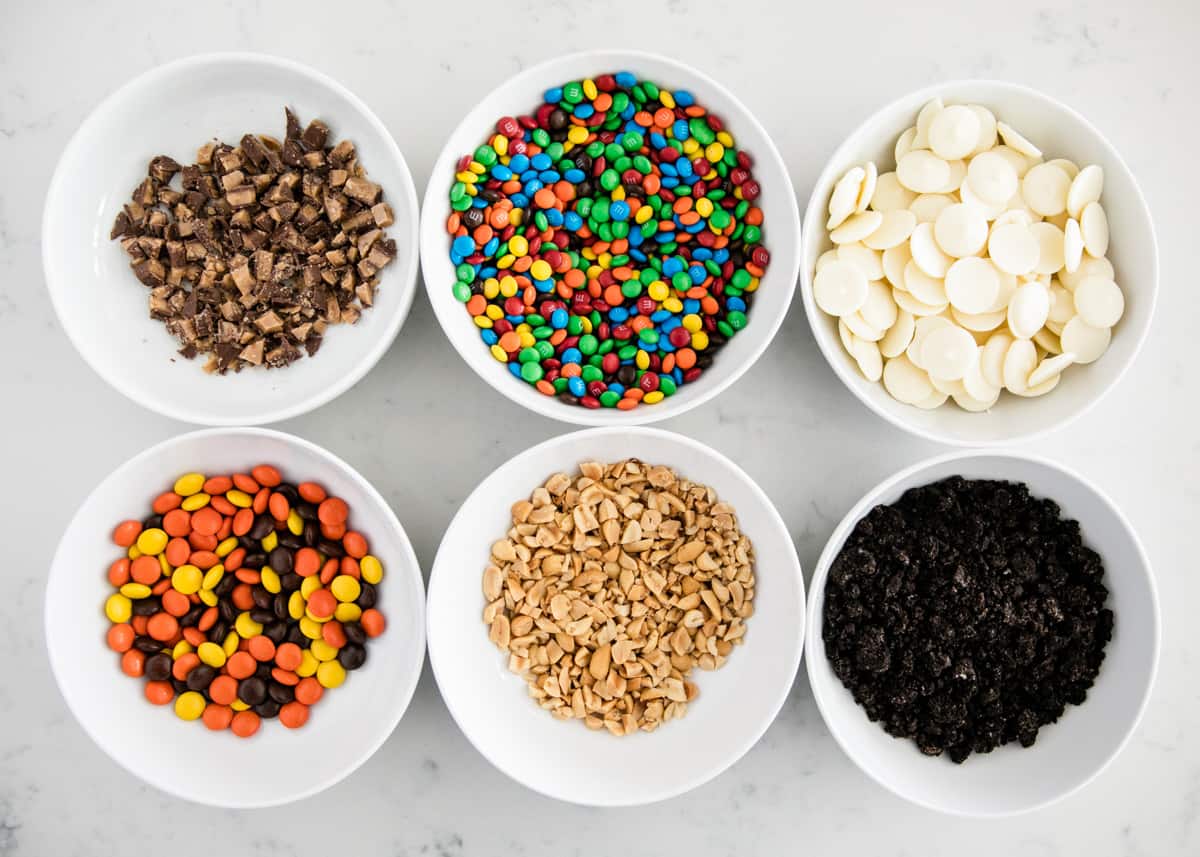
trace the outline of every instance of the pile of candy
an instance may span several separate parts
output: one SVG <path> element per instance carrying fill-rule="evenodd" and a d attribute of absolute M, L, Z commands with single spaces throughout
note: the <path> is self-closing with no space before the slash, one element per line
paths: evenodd
<path fill-rule="evenodd" d="M 289 729 L 305 725 L 312 705 L 366 661 L 365 640 L 385 631 L 385 617 L 374 607 L 383 568 L 362 534 L 348 528 L 349 506 L 314 482 L 288 485 L 274 467 L 262 464 L 247 474 L 208 477 L 190 472 L 152 502 L 153 514 L 144 521 L 126 520 L 114 528 L 113 541 L 127 552 L 109 566 L 108 580 L 117 589 L 103 605 L 111 626 L 107 635 L 108 646 L 121 655 L 122 670 L 131 677 L 146 677 L 145 697 L 157 706 L 174 702 L 175 713 L 184 720 L 202 719 L 208 728 L 247 737 L 257 733 L 262 718 L 277 718 Z"/>
<path fill-rule="evenodd" d="M 738 149 L 722 122 L 682 90 L 671 92 L 623 71 L 550 88 L 534 115 L 501 118 L 491 139 L 460 160 L 451 192 L 450 256 L 456 267 L 455 295 L 468 309 L 495 359 L 543 394 L 588 407 L 634 408 L 639 402 L 653 405 L 699 377 L 721 347 L 747 324 L 747 311 L 770 257 L 762 242 L 763 211 L 754 203 L 762 190 L 751 174 L 752 158 Z"/>

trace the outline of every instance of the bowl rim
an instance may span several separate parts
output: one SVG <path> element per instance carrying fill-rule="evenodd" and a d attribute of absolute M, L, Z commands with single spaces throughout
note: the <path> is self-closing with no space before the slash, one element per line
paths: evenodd
<path fill-rule="evenodd" d="M 56 547 L 41 592 L 43 603 L 42 614 L 43 650 L 49 662 L 56 687 L 76 722 L 96 748 L 134 778 L 176 798 L 195 804 L 225 809 L 264 809 L 298 802 L 333 787 L 354 773 L 376 753 L 391 736 L 410 705 L 424 668 L 426 617 L 425 589 L 419 561 L 407 533 L 390 505 L 369 480 L 336 454 L 309 440 L 280 430 L 251 426 L 237 427 L 209 427 L 177 434 L 144 449 L 120 464 L 99 481 L 76 507 Z M 174 445 L 193 440 L 228 440 L 238 437 L 267 437 L 299 448 L 323 461 L 325 465 L 340 470 L 359 485 L 371 502 L 378 505 L 384 521 L 399 537 L 400 547 L 421 595 L 416 601 L 417 621 L 414 629 L 419 645 L 413 648 L 420 654 L 398 696 L 400 701 L 391 715 L 379 715 L 386 726 L 378 740 L 352 759 L 333 777 L 300 791 L 242 803 L 222 803 L 194 796 L 152 773 L 135 770 L 99 739 L 83 709 L 63 682 L 60 664 L 47 632 L 51 619 L 51 604 L 48 591 L 60 562 L 67 534 L 75 527 L 80 514 L 104 486 L 121 477 L 130 469 L 155 457 Z"/>
<path fill-rule="evenodd" d="M 1046 808 L 1076 794 L 1096 780 L 1124 750 L 1143 719 L 1155 686 L 1161 655 L 1162 618 L 1156 579 L 1150 560 L 1135 528 L 1117 504 L 1095 483 L 1072 468 L 1044 456 L 1010 449 L 988 449 L 958 450 L 924 458 L 893 473 L 865 492 L 836 525 L 817 560 L 809 587 L 805 653 L 806 671 L 813 697 L 826 728 L 847 758 L 880 787 L 908 802 L 945 815 L 966 818 L 1006 818 L 1022 815 Z M 1036 803 L 1010 810 L 990 811 L 970 811 L 942 806 L 899 791 L 884 781 L 864 763 L 836 725 L 825 701 L 824 679 L 816 676 L 817 662 L 811 657 L 823 626 L 824 593 L 830 566 L 854 525 L 900 483 L 922 472 L 948 463 L 980 458 L 997 458 L 1033 463 L 1077 482 L 1111 511 L 1124 529 L 1140 562 L 1140 572 L 1148 584 L 1153 619 L 1152 662 L 1139 706 L 1122 737 L 1090 774 L 1067 790 Z M 828 668 L 823 659 L 820 667 Z M 835 691 L 845 691 L 840 685 Z"/>
<path fill-rule="evenodd" d="M 468 109 L 447 137 L 431 169 L 421 208 L 421 267 L 426 294 L 444 334 L 462 360 L 488 386 L 522 407 L 557 421 L 583 427 L 623 427 L 655 423 L 697 409 L 730 387 L 755 365 L 776 337 L 793 303 L 802 259 L 803 237 L 799 204 L 787 165 L 773 137 L 748 106 L 721 83 L 687 63 L 655 52 L 614 47 L 584 50 L 554 56 L 503 79 Z M 697 391 L 693 400 L 682 406 L 667 400 L 651 407 L 639 407 L 626 411 L 570 406 L 515 384 L 500 384 L 482 369 L 487 363 L 467 357 L 465 338 L 455 335 L 449 308 L 461 308 L 457 301 L 450 305 L 444 299 L 446 277 L 441 276 L 450 265 L 442 239 L 448 203 L 444 203 L 445 189 L 439 178 L 458 157 L 450 142 L 473 126 L 472 120 L 503 89 L 515 83 L 545 78 L 561 66 L 584 61 L 637 64 L 646 61 L 662 64 L 685 78 L 692 78 L 694 88 L 703 87 L 730 101 L 738 113 L 737 122 L 752 128 L 766 144 L 753 152 L 756 161 L 769 161 L 784 179 L 779 188 L 780 196 L 787 199 L 788 221 L 772 228 L 780 231 L 780 245 L 789 245 L 795 258 L 788 278 L 785 271 L 771 287 L 786 291 L 782 312 L 770 319 L 762 318 L 762 336 L 749 355 L 724 381 L 712 382 Z"/>
<path fill-rule="evenodd" d="M 801 238 L 800 294 L 811 331 L 824 358 L 842 383 L 868 409 L 891 424 L 918 437 L 951 446 L 974 449 L 998 449 L 1010 444 L 1027 442 L 1061 429 L 1090 412 L 1122 380 L 1139 356 L 1153 324 L 1159 294 L 1160 266 L 1158 242 L 1152 215 L 1136 176 L 1111 141 L 1082 114 L 1045 92 L 1027 85 L 1005 80 L 984 78 L 955 78 L 904 93 L 875 108 L 844 137 L 816 178 L 805 211 L 804 222 L 807 228 Z M 1130 201 L 1147 225 L 1150 239 L 1150 264 L 1146 279 L 1150 289 L 1143 298 L 1149 302 L 1146 321 L 1128 358 L 1101 388 L 1075 411 L 1058 421 L 991 440 L 959 437 L 943 430 L 918 426 L 901 413 L 880 406 L 869 398 L 858 383 L 859 379 L 840 354 L 833 354 L 836 337 L 830 337 L 819 329 L 826 316 L 816 305 L 813 295 L 813 277 L 806 260 L 811 242 L 821 240 L 825 235 L 823 213 L 828 194 L 822 191 L 841 164 L 845 164 L 851 145 L 880 115 L 909 100 L 925 102 L 948 90 L 974 86 L 1004 89 L 1023 97 L 1049 105 L 1067 114 L 1084 126 L 1106 152 L 1113 163 L 1128 176 L 1134 192 Z"/>
<path fill-rule="evenodd" d="M 698 777 L 681 784 L 655 790 L 648 797 L 631 800 L 618 798 L 586 802 L 554 793 L 538 783 L 525 780 L 499 764 L 488 750 L 477 742 L 474 733 L 465 726 L 463 713 L 468 707 L 444 692 L 439 666 L 441 656 L 430 642 L 435 635 L 428 629 L 426 635 L 429 662 L 438 691 L 452 719 L 464 737 L 486 761 L 512 781 L 540 795 L 574 805 L 609 808 L 651 805 L 682 795 L 710 782 L 730 769 L 755 747 L 778 717 L 794 688 L 807 637 L 807 588 L 795 543 L 780 512 L 762 487 L 734 461 L 709 445 L 685 435 L 660 428 L 644 426 L 603 426 L 584 428 L 554 436 L 516 453 L 485 476 L 463 501 L 446 528 L 431 567 L 427 592 L 427 605 L 432 605 L 441 588 L 438 582 L 449 574 L 441 550 L 456 527 L 461 526 L 467 506 L 501 470 L 518 459 L 539 456 L 551 447 L 583 439 L 589 440 L 617 435 L 629 437 L 654 438 L 689 449 L 714 460 L 742 478 L 765 513 L 764 524 L 777 531 L 788 548 L 787 556 L 798 586 L 797 621 L 799 626 L 795 631 L 795 646 L 789 670 L 790 680 L 782 686 L 761 721 L 739 744 L 733 753 L 708 768 Z M 434 611 L 426 606 L 426 622 L 432 627 Z"/>
<path fill-rule="evenodd" d="M 152 67 L 119 85 L 91 109 L 60 152 L 44 197 L 41 221 L 41 249 L 43 280 L 60 326 L 84 362 L 111 387 L 143 408 L 183 422 L 210 427 L 233 427 L 278 422 L 304 414 L 330 402 L 356 384 L 378 363 L 394 342 L 411 309 L 419 268 L 419 207 L 413 176 L 395 138 L 368 105 L 347 87 L 325 73 L 303 63 L 272 54 L 249 51 L 220 51 L 197 53 Z M 405 270 L 399 270 L 394 274 L 399 303 L 375 342 L 342 377 L 333 383 L 287 405 L 253 414 L 224 415 L 172 404 L 156 396 L 134 397 L 117 373 L 95 361 L 74 327 L 65 322 L 66 290 L 57 260 L 62 248 L 53 246 L 48 226 L 55 200 L 63 193 L 66 162 L 82 148 L 85 135 L 115 103 L 178 73 L 205 66 L 241 62 L 270 66 L 302 77 L 344 99 L 378 135 L 400 173 L 399 187 L 387 189 L 395 207 L 403 206 L 412 212 L 412 228 L 405 237 L 413 251 Z"/>

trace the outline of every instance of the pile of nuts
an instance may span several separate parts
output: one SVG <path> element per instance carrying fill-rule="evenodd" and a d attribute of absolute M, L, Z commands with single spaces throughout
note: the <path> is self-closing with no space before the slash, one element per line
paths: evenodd
<path fill-rule="evenodd" d="M 605 729 L 617 736 L 656 729 L 661 723 L 683 716 L 699 689 L 688 677 L 693 668 L 716 670 L 743 639 L 756 588 L 750 539 L 740 532 L 733 507 L 718 500 L 711 487 L 681 479 L 672 469 L 630 459 L 613 464 L 580 463 L 578 476 L 556 473 L 526 499 L 512 505 L 512 528 L 493 547 L 482 585 L 487 604 L 482 614 L 492 641 L 509 656 L 508 668 L 527 680 L 530 697 L 559 719 L 581 718 L 589 729 Z"/>
<path fill-rule="evenodd" d="M 133 273 L 150 289 L 150 316 L 163 322 L 180 343 L 183 357 L 210 354 L 205 370 L 223 373 L 248 366 L 282 367 L 318 350 L 328 324 L 354 323 L 373 302 L 378 272 L 395 258 L 398 248 L 383 230 L 395 221 L 379 185 L 367 179 L 352 142 L 345 140 L 328 147 L 329 128 L 318 119 L 302 129 L 296 116 L 287 109 L 284 142 L 247 133 L 237 147 L 209 141 L 198 150 L 195 164 L 183 166 L 165 154 L 151 160 L 147 176 L 118 215 L 110 234 L 130 256 Z M 171 186 L 179 174 L 180 188 Z"/>

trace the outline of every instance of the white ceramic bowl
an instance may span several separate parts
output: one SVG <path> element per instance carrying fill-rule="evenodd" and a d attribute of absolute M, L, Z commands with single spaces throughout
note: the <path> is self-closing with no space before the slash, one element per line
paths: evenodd
<path fill-rule="evenodd" d="M 182 421 L 213 425 L 258 424 L 286 419 L 319 407 L 351 387 L 371 369 L 392 343 L 410 308 L 418 269 L 416 192 L 399 147 L 381 122 L 358 97 L 325 75 L 290 60 L 255 54 L 210 54 L 187 58 L 152 70 L 131 81 L 101 103 L 83 123 L 62 154 L 49 188 L 43 218 L 43 262 L 50 295 L 64 330 L 86 362 L 112 386 L 143 406 Z M 204 372 L 204 355 L 190 361 L 178 356 L 179 343 L 147 312 L 148 289 L 136 279 L 118 241 L 109 241 L 111 225 L 156 154 L 168 154 L 185 164 L 193 163 L 197 147 L 213 137 L 235 144 L 247 131 L 283 138 L 284 106 L 293 107 L 303 123 L 318 117 L 328 122 L 335 139 L 352 139 L 370 178 L 380 184 L 397 220 L 388 230 L 398 245 L 398 258 L 381 272 L 375 303 L 355 325 L 332 326 L 317 355 L 278 370 L 250 369 L 221 376 Z"/>
<path fill-rule="evenodd" d="M 1002 452 L 963 452 L 929 459 L 899 472 L 872 489 L 843 519 L 824 548 L 811 583 L 806 663 L 814 697 L 828 728 L 847 755 L 874 780 L 899 796 L 930 809 L 963 816 L 1005 816 L 1038 809 L 1073 793 L 1098 776 L 1126 744 L 1145 708 L 1156 673 L 1160 645 L 1158 601 L 1153 577 L 1145 552 L 1126 518 L 1096 486 L 1066 468 L 1041 458 Z M 870 720 L 835 675 L 827 659 L 822 637 L 825 584 L 830 567 L 856 523 L 876 505 L 896 502 L 906 490 L 953 475 L 1026 482 L 1034 494 L 1058 501 L 1065 516 L 1080 521 L 1084 542 L 1102 556 L 1115 626 L 1100 672 L 1083 705 L 1069 706 L 1059 722 L 1042 727 L 1032 748 L 1010 744 L 984 755 L 972 755 L 964 764 L 923 756 L 911 741 L 894 738 Z"/>
<path fill-rule="evenodd" d="M 1028 439 L 1064 425 L 1084 413 L 1116 384 L 1135 358 L 1149 330 L 1158 290 L 1157 248 L 1151 216 L 1134 176 L 1108 140 L 1083 117 L 1061 102 L 1031 88 L 999 81 L 969 80 L 939 84 L 903 96 L 880 109 L 852 132 L 831 158 L 815 184 L 806 212 L 802 246 L 801 293 L 808 319 L 823 354 L 843 383 L 875 413 L 897 426 L 929 440 L 965 446 L 990 446 Z M 848 168 L 873 159 L 881 172 L 893 170 L 895 138 L 914 123 L 921 106 L 937 95 L 947 103 L 980 103 L 1042 147 L 1047 159 L 1064 156 L 1082 165 L 1094 163 L 1104 167 L 1103 205 L 1110 221 L 1112 238 L 1108 254 L 1126 298 L 1125 314 L 1114 330 L 1110 349 L 1094 364 L 1069 367 L 1057 388 L 1045 396 L 1028 400 L 1005 393 L 989 412 L 967 413 L 950 403 L 929 412 L 894 400 L 879 382 L 867 382 L 841 343 L 836 320 L 816 307 L 812 286 L 817 258 L 832 246 L 825 226 L 832 187 Z"/>
<path fill-rule="evenodd" d="M 178 436 L 140 453 L 113 472 L 86 499 L 66 529 L 50 570 L 45 601 L 45 631 L 53 673 L 72 713 L 96 744 L 130 773 L 175 796 L 209 805 L 238 808 L 274 806 L 310 796 L 337 783 L 364 763 L 389 737 L 408 705 L 422 669 L 424 654 L 424 590 L 417 560 L 403 528 L 381 495 L 358 473 L 334 455 L 303 439 L 267 429 L 208 429 Z M 107 567 L 121 552 L 109 539 L 116 521 L 148 515 L 150 501 L 184 472 L 235 472 L 263 462 L 274 464 L 290 479 L 317 481 L 350 504 L 352 526 L 365 534 L 386 569 L 378 606 L 389 622 L 385 633 L 369 642 L 367 663 L 314 706 L 309 722 L 299 731 L 288 730 L 275 721 L 265 721 L 257 736 L 246 740 L 177 719 L 170 707 L 154 707 L 143 698 L 144 680 L 127 678 L 120 670 L 119 659 L 104 643 L 109 624 L 102 607 L 112 589 L 106 578 Z"/>
<path fill-rule="evenodd" d="M 650 423 L 684 413 L 714 397 L 742 376 L 763 353 L 777 332 L 790 306 L 799 266 L 800 228 L 799 211 L 786 166 L 767 131 L 740 101 L 717 82 L 693 68 L 666 57 L 634 51 L 598 50 L 564 56 L 529 68 L 501 84 L 472 109 L 452 133 L 433 168 L 422 206 L 421 262 L 426 291 L 444 332 L 464 360 L 482 379 L 511 400 L 551 418 L 582 425 L 629 425 Z M 641 405 L 629 411 L 606 408 L 591 410 L 547 397 L 511 374 L 491 356 L 468 312 L 451 294 L 455 277 L 445 225 L 451 211 L 448 195 L 458 158 L 473 151 L 494 132 L 495 123 L 501 116 L 527 114 L 542 103 L 542 95 L 548 88 L 593 75 L 624 70 L 672 89 L 690 89 L 698 102 L 723 119 L 739 146 L 754 157 L 754 175 L 764 189 L 758 201 L 764 212 L 764 243 L 772 257 L 748 316 L 750 322 L 719 352 L 713 364 L 696 383 L 681 385 L 677 393 L 652 406 Z"/>
<path fill-rule="evenodd" d="M 704 783 L 734 764 L 763 734 L 786 700 L 800 659 L 804 624 L 804 587 L 799 562 L 787 528 L 767 496 L 736 464 L 705 445 L 680 435 L 649 428 L 599 428 L 559 436 L 522 452 L 490 474 L 465 501 L 441 541 L 429 582 L 428 627 L 430 661 L 446 706 L 466 736 L 490 762 L 510 777 L 542 794 L 579 804 L 609 806 L 643 804 L 675 796 Z M 489 640 L 481 615 L 485 603 L 480 585 L 492 543 L 511 527 L 510 507 L 557 471 L 575 473 L 582 460 L 613 462 L 629 457 L 671 466 L 684 477 L 707 484 L 736 509 L 740 527 L 755 544 L 757 585 L 754 614 L 748 621 L 746 638 L 720 670 L 692 672 L 701 692 L 683 719 L 667 723 L 655 732 L 621 737 L 588 730 L 578 720 L 558 721 L 529 699 L 524 680 L 507 669 L 507 659 Z"/>

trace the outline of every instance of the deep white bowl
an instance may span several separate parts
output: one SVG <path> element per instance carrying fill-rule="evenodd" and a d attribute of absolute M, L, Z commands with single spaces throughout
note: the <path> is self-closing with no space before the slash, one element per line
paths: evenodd
<path fill-rule="evenodd" d="M 693 68 L 666 57 L 636 51 L 598 50 L 564 56 L 529 68 L 501 84 L 472 109 L 452 133 L 433 168 L 422 206 L 421 263 L 426 290 L 442 329 L 464 360 L 483 380 L 510 399 L 540 414 L 575 424 L 608 426 L 644 424 L 677 416 L 713 398 L 743 375 L 763 353 L 777 332 L 790 306 L 799 266 L 800 228 L 799 211 L 786 166 L 767 131 L 740 101 L 717 82 Z M 592 410 L 564 403 L 513 377 L 489 352 L 465 307 L 451 295 L 456 273 L 449 257 L 450 239 L 444 228 L 451 211 L 449 197 L 456 161 L 489 138 L 499 117 L 533 112 L 547 89 L 575 79 L 624 70 L 672 89 L 688 88 L 702 105 L 723 119 L 740 149 L 754 157 L 753 171 L 763 190 L 758 202 L 764 211 L 763 242 L 772 256 L 748 316 L 749 322 L 717 355 L 711 367 L 694 383 L 681 385 L 675 394 L 654 405 L 641 405 L 626 412 L 611 407 Z"/>
<path fill-rule="evenodd" d="M 328 402 L 358 382 L 388 350 L 407 315 L 414 294 L 418 268 L 417 201 L 413 180 L 398 146 L 380 120 L 355 95 L 327 76 L 290 60 L 255 54 L 206 54 L 160 66 L 131 81 L 102 102 L 83 123 L 63 152 L 49 187 L 43 217 L 42 259 L 50 295 L 64 330 L 86 362 L 112 386 L 146 408 L 183 421 L 212 425 L 258 424 L 291 418 Z M 375 303 L 356 324 L 331 326 L 317 355 L 282 369 L 247 369 L 221 376 L 204 372 L 204 354 L 190 361 L 178 356 L 179 342 L 147 312 L 148 289 L 135 278 L 119 242 L 108 240 L 113 222 L 156 154 L 169 154 L 182 163 L 193 163 L 197 147 L 213 137 L 235 144 L 248 131 L 283 138 L 284 106 L 292 106 L 303 122 L 319 117 L 328 123 L 335 138 L 353 140 L 370 178 L 380 184 L 397 220 L 388 230 L 398 245 L 398 257 L 380 273 Z"/>
<path fill-rule="evenodd" d="M 424 653 L 424 590 L 416 556 L 402 527 L 382 496 L 358 473 L 336 456 L 303 439 L 267 429 L 207 429 L 177 436 L 139 454 L 115 470 L 86 499 L 66 529 L 50 570 L 45 601 L 45 631 L 52 671 L 72 713 L 97 745 L 128 772 L 177 797 L 214 806 L 241 808 L 273 806 L 310 796 L 337 783 L 364 763 L 389 737 L 408 705 L 422 669 Z M 247 470 L 257 463 L 272 463 L 290 480 L 315 480 L 350 504 L 352 526 L 366 535 L 386 570 L 379 592 L 379 608 L 389 622 L 385 633 L 369 642 L 367 663 L 314 705 L 309 722 L 299 731 L 266 720 L 258 734 L 246 740 L 177 719 L 169 706 L 153 706 L 143 697 L 144 680 L 127 678 L 120 670 L 119 659 L 104 643 L 109 624 L 102 607 L 112 589 L 106 578 L 107 566 L 122 553 L 109 539 L 117 521 L 146 516 L 152 499 L 185 472 L 227 473 Z"/>
<path fill-rule="evenodd" d="M 1072 794 L 1100 774 L 1125 745 L 1145 710 L 1157 668 L 1160 644 L 1158 599 L 1149 561 L 1126 517 L 1098 488 L 1079 475 L 1045 459 L 1005 452 L 962 452 L 929 459 L 893 475 L 871 490 L 841 521 L 821 555 L 811 583 L 806 663 L 814 697 L 828 728 L 847 755 L 880 785 L 921 806 L 952 814 L 977 817 L 1010 815 L 1037 809 Z M 1101 554 L 1115 625 L 1100 672 L 1083 705 L 1069 706 L 1060 720 L 1041 729 L 1032 748 L 1010 744 L 957 765 L 945 758 L 924 757 L 911 741 L 894 738 L 870 720 L 835 675 L 827 659 L 822 636 L 825 586 L 829 569 L 855 525 L 876 505 L 895 503 L 906 490 L 954 475 L 1026 482 L 1034 495 L 1056 500 L 1065 516 L 1080 521 L 1084 543 Z"/>
<path fill-rule="evenodd" d="M 785 524 L 766 495 L 736 464 L 703 444 L 680 435 L 649 428 L 599 428 L 558 436 L 520 453 L 489 475 L 464 502 L 443 537 L 430 578 L 428 606 L 429 655 L 434 674 L 450 713 L 469 740 L 499 770 L 537 792 L 573 803 L 602 806 L 637 805 L 672 797 L 703 784 L 735 763 L 762 735 L 785 702 L 799 662 L 804 634 L 804 587 L 799 562 Z M 656 731 L 617 738 L 604 731 L 593 733 L 576 720 L 558 721 L 530 700 L 524 680 L 507 669 L 507 658 L 490 642 L 481 615 L 485 603 L 480 585 L 492 543 L 511 527 L 510 507 L 557 471 L 575 473 L 581 461 L 615 462 L 629 457 L 673 467 L 681 476 L 713 486 L 721 500 L 734 504 L 741 529 L 753 541 L 756 557 L 756 597 L 745 640 L 718 671 L 692 673 L 701 691 L 683 719 L 666 723 Z"/>
<path fill-rule="evenodd" d="M 939 84 L 906 95 L 881 108 L 855 129 L 836 151 L 817 180 L 807 207 L 802 247 L 801 292 L 807 316 L 820 349 L 842 382 L 872 411 L 897 426 L 929 440 L 963 446 L 991 446 L 1029 439 L 1067 424 L 1098 402 L 1119 380 L 1133 362 L 1148 333 L 1158 291 L 1157 247 L 1151 216 L 1134 176 L 1108 140 L 1089 122 L 1066 105 L 1034 89 L 1012 83 L 983 80 L 965 80 Z M 817 257 L 832 247 L 825 225 L 832 186 L 850 167 L 872 159 L 881 173 L 895 169 L 893 148 L 898 135 L 913 125 L 921 106 L 938 95 L 947 103 L 979 103 L 1027 136 L 1046 153 L 1046 158 L 1066 157 L 1082 165 L 1096 163 L 1104 169 L 1103 206 L 1110 222 L 1112 238 L 1108 255 L 1127 301 L 1124 316 L 1114 329 L 1110 348 L 1096 363 L 1068 368 L 1056 390 L 1033 400 L 1004 394 L 989 412 L 968 413 L 950 403 L 928 411 L 893 400 L 880 382 L 866 381 L 840 341 L 836 319 L 819 310 L 812 295 Z"/>

